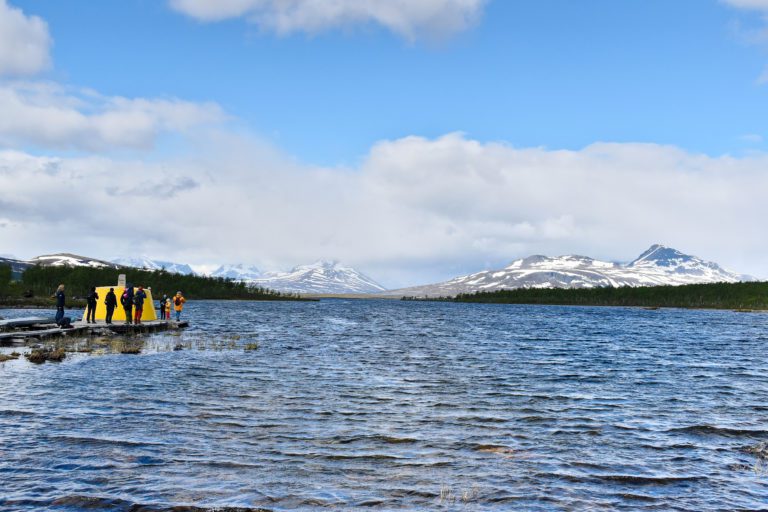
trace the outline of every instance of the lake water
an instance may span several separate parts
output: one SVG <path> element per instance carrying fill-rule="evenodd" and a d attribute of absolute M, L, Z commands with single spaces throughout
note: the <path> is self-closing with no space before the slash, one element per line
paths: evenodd
<path fill-rule="evenodd" d="M 659 310 L 328 300 L 312 303 L 191 301 L 183 314 L 193 325 L 180 335 L 165 333 L 147 337 L 142 355 L 70 354 L 64 362 L 34 366 L 22 359 L 0 364 L 0 510 L 128 510 L 136 504 L 162 509 L 176 505 L 258 507 L 274 510 L 354 509 L 393 510 L 700 510 L 768 509 L 768 450 L 757 454 L 768 440 L 768 315 L 710 311 Z M 1 310 L 0 317 L 22 316 L 31 312 Z M 255 341 L 259 350 L 242 350 Z"/>

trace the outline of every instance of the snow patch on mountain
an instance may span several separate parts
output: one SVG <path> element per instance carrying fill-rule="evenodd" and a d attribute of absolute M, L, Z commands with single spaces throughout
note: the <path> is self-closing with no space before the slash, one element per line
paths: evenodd
<path fill-rule="evenodd" d="M 32 258 L 29 263 L 33 265 L 50 266 L 85 267 L 98 268 L 116 268 L 115 263 L 77 255 L 69 253 L 55 253 L 57 254 L 43 255 Z"/>
<path fill-rule="evenodd" d="M 170 273 L 188 275 L 196 275 L 195 271 L 188 265 L 166 261 L 151 259 L 147 257 L 140 257 L 136 258 L 118 258 L 111 261 L 121 267 L 128 267 L 155 271 L 163 269 Z"/>
<path fill-rule="evenodd" d="M 11 269 L 13 278 L 15 279 L 19 278 L 22 273 L 31 265 L 28 261 L 20 260 L 15 257 L 11 255 L 4 255 L 0 257 L 0 265 L 8 265 Z"/>
<path fill-rule="evenodd" d="M 218 277 L 240 281 L 248 282 L 258 279 L 262 277 L 262 272 L 256 266 L 241 264 L 235 265 L 222 265 L 210 274 L 211 277 Z"/>
<path fill-rule="evenodd" d="M 272 272 L 264 273 L 260 278 L 249 280 L 250 284 L 279 291 L 306 294 L 356 294 L 377 293 L 386 289 L 371 278 L 351 267 L 344 266 L 337 261 L 321 261 L 310 264 L 297 266 L 287 272 Z"/>
<path fill-rule="evenodd" d="M 503 269 L 485 271 L 455 278 L 445 282 L 390 291 L 389 293 L 407 296 L 452 296 L 462 293 L 522 288 L 588 288 L 601 287 L 677 285 L 722 282 L 733 282 L 755 280 L 751 276 L 741 275 L 725 270 L 718 265 L 664 246 L 655 244 L 628 265 L 597 260 L 584 256 L 569 255 L 557 257 L 536 255 L 516 260 Z"/>

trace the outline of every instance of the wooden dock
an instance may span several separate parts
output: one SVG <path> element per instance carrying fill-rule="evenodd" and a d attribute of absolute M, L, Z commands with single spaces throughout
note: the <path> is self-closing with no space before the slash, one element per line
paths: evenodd
<path fill-rule="evenodd" d="M 107 324 L 101 320 L 95 323 L 88 323 L 81 321 L 74 322 L 71 328 L 61 328 L 53 324 L 40 324 L 28 329 L 17 329 L 4 332 L 0 332 L 0 345 L 17 344 L 23 344 L 29 341 L 45 340 L 64 336 L 75 337 L 98 336 L 113 333 L 127 336 L 165 331 L 182 329 L 188 327 L 189 323 L 185 321 L 178 322 L 172 321 L 156 320 L 143 322 L 137 325 L 132 324 L 118 323 Z"/>

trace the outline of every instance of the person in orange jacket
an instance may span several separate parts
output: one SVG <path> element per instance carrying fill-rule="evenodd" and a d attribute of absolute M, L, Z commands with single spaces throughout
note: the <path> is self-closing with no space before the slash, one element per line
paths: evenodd
<path fill-rule="evenodd" d="M 182 312 L 184 305 L 186 301 L 182 295 L 181 291 L 178 291 L 175 296 L 173 300 L 174 308 L 176 316 L 176 322 L 180 321 L 181 312 Z"/>

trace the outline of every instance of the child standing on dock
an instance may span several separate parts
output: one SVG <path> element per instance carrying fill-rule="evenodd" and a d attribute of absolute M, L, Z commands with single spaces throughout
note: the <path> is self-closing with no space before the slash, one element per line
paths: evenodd
<path fill-rule="evenodd" d="M 166 315 L 165 319 L 170 321 L 170 317 L 172 306 L 172 302 L 170 297 L 165 298 L 165 307 Z"/>
<path fill-rule="evenodd" d="M 160 300 L 159 302 L 160 318 L 161 320 L 165 320 L 166 310 L 166 305 L 167 295 L 164 294 Z"/>
<path fill-rule="evenodd" d="M 95 285 L 90 291 L 86 298 L 87 304 L 87 308 L 86 313 L 87 323 L 96 323 L 95 318 L 96 309 L 97 305 L 97 301 L 99 297 L 98 292 L 97 294 Z"/>
<path fill-rule="evenodd" d="M 146 298 L 146 294 L 141 286 L 140 285 L 134 297 L 135 312 L 134 319 L 134 324 L 138 325 L 141 324 L 141 319 L 143 311 L 144 302 Z"/>

